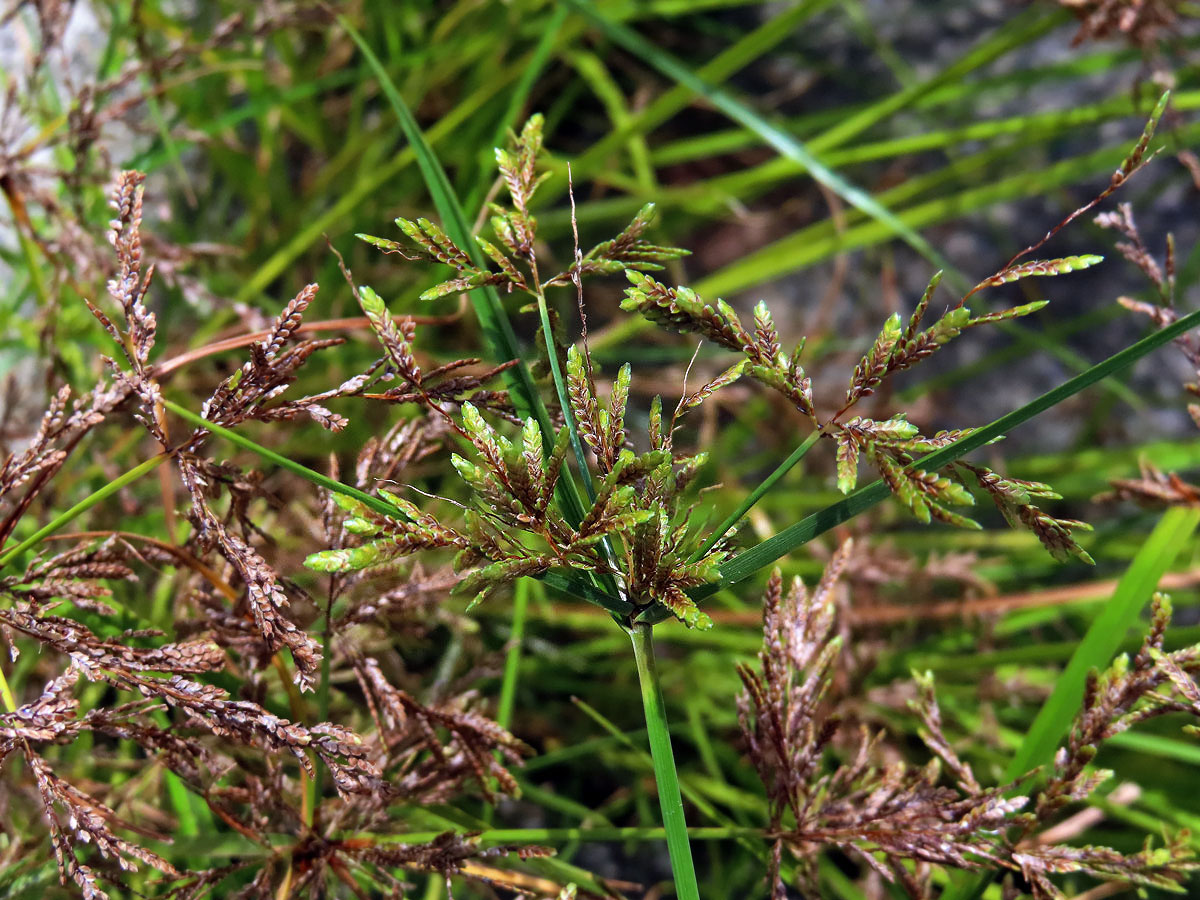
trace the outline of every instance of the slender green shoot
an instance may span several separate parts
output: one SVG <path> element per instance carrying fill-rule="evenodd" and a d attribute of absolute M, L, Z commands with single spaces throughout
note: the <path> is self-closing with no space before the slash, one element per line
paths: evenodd
<path fill-rule="evenodd" d="M 696 559 L 702 558 L 736 525 L 763 496 L 798 463 L 817 442 L 821 436 L 821 431 L 813 431 L 775 470 L 745 497 L 736 510 L 719 525 L 701 548 L 695 555 Z"/>
<path fill-rule="evenodd" d="M 1013 782 L 1037 767 L 1049 764 L 1075 718 L 1089 672 L 1108 666 L 1161 579 L 1200 526 L 1200 509 L 1192 507 L 1173 507 L 1166 512 L 1131 562 L 1114 593 L 1093 621 L 1072 655 L 1065 669 L 1056 677 L 1051 695 L 1044 703 L 1004 772 L 1001 782 Z M 944 900 L 963 900 L 979 896 L 989 880 L 989 876 L 954 872 Z"/>
<path fill-rule="evenodd" d="M 699 900 L 699 890 L 693 863 L 677 774 L 653 648 L 652 627 L 645 623 L 633 625 L 629 630 L 637 666 L 655 776 L 677 895 L 682 900 Z"/>
<path fill-rule="evenodd" d="M 512 620 L 512 628 L 505 663 L 497 709 L 496 720 L 500 726 L 507 729 L 511 723 L 520 671 L 520 665 L 531 585 L 527 579 L 523 579 L 514 584 L 514 600 Z"/>
<path fill-rule="evenodd" d="M 12 561 L 25 551 L 35 546 L 47 537 L 68 524 L 80 515 L 156 468 L 171 456 L 170 452 L 164 451 L 130 469 L 57 516 L 41 528 L 15 546 L 0 555 L 0 569 L 4 568 Z"/>

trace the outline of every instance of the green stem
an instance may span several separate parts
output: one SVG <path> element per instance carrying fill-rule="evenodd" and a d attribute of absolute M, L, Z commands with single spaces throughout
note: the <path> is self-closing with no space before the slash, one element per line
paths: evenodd
<path fill-rule="evenodd" d="M 719 525 L 702 547 L 695 555 L 694 559 L 699 559 L 706 555 L 776 483 L 794 467 L 817 442 L 821 434 L 820 430 L 815 430 L 763 481 L 746 497 L 735 511 Z"/>
<path fill-rule="evenodd" d="M 515 695 L 519 678 L 521 655 L 531 585 L 528 579 L 520 579 L 514 585 L 514 601 L 512 617 L 512 629 L 507 650 L 496 716 L 496 723 L 505 729 L 509 729 L 515 704 Z M 493 821 L 496 806 L 488 806 L 483 817 L 489 824 Z M 503 763 L 502 752 L 498 750 L 493 752 L 499 762 Z"/>
<path fill-rule="evenodd" d="M 682 900 L 699 900 L 699 892 L 684 814 L 681 792 L 673 754 L 660 684 L 655 661 L 651 626 L 647 624 L 635 624 L 629 629 L 638 672 L 656 782 L 677 896 Z"/>
<path fill-rule="evenodd" d="M 3 702 L 5 710 L 10 713 L 16 711 L 16 704 L 15 699 L 9 684 L 3 672 L 2 666 L 0 669 L 0 698 Z"/>
<path fill-rule="evenodd" d="M 528 580 L 522 579 L 514 587 L 514 603 L 512 621 L 512 629 L 506 659 L 497 711 L 497 724 L 506 729 L 510 726 L 512 714 L 514 708 L 516 688 L 518 680 L 524 631 L 526 621 L 530 587 Z"/>
<path fill-rule="evenodd" d="M 164 451 L 132 468 L 59 515 L 16 546 L 0 555 L 0 569 L 4 568 L 15 558 L 73 520 L 79 515 L 154 469 L 170 457 L 170 453 Z"/>

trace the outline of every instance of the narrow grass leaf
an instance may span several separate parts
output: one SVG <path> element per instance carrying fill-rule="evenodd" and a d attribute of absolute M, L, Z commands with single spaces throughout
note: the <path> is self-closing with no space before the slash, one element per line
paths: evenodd
<path fill-rule="evenodd" d="M 1161 579 L 1200 525 L 1200 508 L 1176 507 L 1166 512 L 1131 562 L 1113 595 L 1093 621 L 1062 673 L 1057 676 L 1051 696 L 1046 700 L 1002 776 L 1001 782 L 1009 782 L 1052 760 L 1057 747 L 1068 732 L 1079 708 L 1088 672 L 1108 665 Z M 965 900 L 979 895 L 989 880 L 987 876 L 955 874 L 943 900 Z"/>
<path fill-rule="evenodd" d="M 154 469 L 169 458 L 169 454 L 163 452 L 143 462 L 119 476 L 51 520 L 51 521 L 15 546 L 0 554 L 0 570 L 26 550 L 38 544 L 45 538 L 71 522 L 79 515 L 116 493 Z"/>
<path fill-rule="evenodd" d="M 325 489 L 357 500 L 380 514 L 394 518 L 408 518 L 401 509 L 382 499 L 340 482 L 259 444 L 239 433 L 208 421 L 196 413 L 172 401 L 163 399 L 163 406 L 192 424 L 205 429 Z M 560 570 L 547 573 L 540 579 L 546 584 L 569 595 L 594 603 L 617 615 L 628 615 L 633 609 L 632 605 L 601 590 L 592 583 L 572 572 Z M 4 566 L 13 556 L 37 542 L 31 538 L 0 558 L 0 567 Z M 54 530 L 48 526 L 33 537 L 39 539 Z M 66 524 L 69 520 L 49 523 L 56 528 Z M 148 471 L 163 460 L 155 457 Z"/>
<path fill-rule="evenodd" d="M 1095 618 L 1062 674 L 1057 677 L 1054 690 L 1042 707 L 1005 772 L 1003 780 L 1010 781 L 1051 760 L 1058 745 L 1067 732 L 1079 707 L 1088 671 L 1108 665 L 1160 581 L 1192 536 L 1200 522 L 1200 508 L 1176 507 L 1166 512 L 1131 562 L 1114 593 Z"/>
<path fill-rule="evenodd" d="M 895 233 L 938 268 L 947 269 L 949 265 L 924 238 L 865 191 L 849 182 L 824 164 L 800 141 L 765 119 L 725 90 L 706 83 L 676 58 L 650 43 L 631 29 L 609 20 L 587 0 L 566 0 L 598 26 L 609 38 L 661 72 L 705 99 L 728 117 L 756 133 L 762 140 L 784 156 L 803 166 L 815 179 L 847 202 Z"/>
<path fill-rule="evenodd" d="M 1151 334 L 1020 408 L 979 429 L 963 439 L 918 460 L 912 466 L 931 472 L 1007 433 L 1016 427 L 1103 379 L 1131 365 L 1139 359 L 1184 333 L 1200 325 L 1200 310 L 1180 318 L 1169 326 Z M 882 481 L 876 481 L 852 494 L 843 500 L 815 513 L 735 557 L 721 568 L 722 581 L 695 589 L 692 593 L 693 599 L 708 596 L 759 571 L 821 534 L 857 515 L 890 495 Z"/>

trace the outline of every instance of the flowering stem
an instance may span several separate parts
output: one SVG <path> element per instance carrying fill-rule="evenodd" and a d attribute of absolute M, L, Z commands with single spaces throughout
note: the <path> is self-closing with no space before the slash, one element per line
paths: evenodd
<path fill-rule="evenodd" d="M 638 672 L 654 771 L 677 896 L 681 900 L 699 900 L 699 891 L 692 857 L 680 790 L 653 648 L 652 627 L 647 624 L 634 624 L 628 631 L 631 638 Z"/>
<path fill-rule="evenodd" d="M 545 292 L 539 289 L 537 295 L 537 303 L 541 326 L 552 376 L 562 412 L 569 433 L 572 449 L 579 466 L 583 483 L 589 499 L 594 502 L 596 495 L 587 462 L 587 456 L 582 443 L 565 381 L 563 377 L 552 332 Z"/>

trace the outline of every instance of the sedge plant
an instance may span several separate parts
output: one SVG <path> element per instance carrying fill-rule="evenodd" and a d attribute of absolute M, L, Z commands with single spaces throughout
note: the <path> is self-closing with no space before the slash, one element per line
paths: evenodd
<path fill-rule="evenodd" d="M 535 578 L 604 608 L 631 639 L 676 889 L 680 897 L 699 898 L 654 652 L 652 626 L 672 617 L 690 629 L 713 627 L 697 599 L 746 574 L 738 565 L 733 527 L 769 486 L 751 493 L 733 516 L 712 528 L 693 489 L 707 458 L 675 446 L 682 419 L 720 390 L 745 377 L 786 396 L 810 431 L 773 478 L 777 478 L 821 441 L 833 446 L 840 490 L 853 493 L 864 461 L 878 473 L 883 487 L 919 521 L 978 528 L 963 512 L 979 494 L 991 500 L 1011 525 L 1031 531 L 1055 558 L 1091 560 L 1074 536 L 1087 524 L 1054 516 L 1042 506 L 1059 497 L 1048 485 L 1009 477 L 957 457 L 1003 432 L 968 428 L 923 435 L 902 413 L 882 421 L 851 413 L 890 377 L 919 363 L 968 330 L 1027 316 L 1045 305 L 1041 301 L 975 315 L 966 304 L 982 292 L 1026 277 L 1064 275 L 1102 261 L 1095 255 L 1026 260 L 1062 226 L 1120 186 L 1143 163 L 1165 96 L 1142 137 L 1114 176 L 1108 189 L 927 323 L 941 276 L 935 275 L 909 317 L 891 317 L 856 367 L 835 411 L 822 413 L 803 365 L 804 342 L 785 352 L 767 306 L 757 306 L 751 329 L 725 301 L 708 302 L 686 287 L 664 285 L 651 274 L 685 252 L 647 239 L 653 209 L 645 207 L 620 234 L 583 252 L 577 244 L 569 266 L 546 275 L 530 203 L 541 182 L 542 118 L 534 116 L 496 160 L 509 203 L 491 203 L 491 237 L 473 236 L 489 264 L 429 219 L 397 219 L 404 240 L 361 235 L 384 253 L 452 267 L 454 274 L 423 293 L 423 301 L 486 287 L 529 298 L 522 310 L 538 318 L 538 358 L 549 396 L 527 404 L 550 414 L 513 416 L 517 403 L 462 401 L 456 413 L 425 392 L 426 374 L 415 363 L 412 326 L 397 325 L 379 295 L 367 286 L 356 292 L 386 354 L 385 371 L 400 383 L 380 396 L 390 401 L 421 402 L 460 437 L 465 455 L 454 454 L 452 464 L 468 490 L 468 504 L 417 504 L 392 487 L 378 490 L 391 512 L 344 494 L 336 498 L 360 543 L 311 555 L 306 565 L 321 572 L 344 573 L 387 567 L 416 552 L 451 549 L 460 579 L 455 588 L 475 606 L 523 578 Z M 630 282 L 622 306 L 672 330 L 696 334 L 736 355 L 736 361 L 697 390 L 686 391 L 670 413 L 657 396 L 650 406 L 645 434 L 632 434 L 627 421 L 632 372 L 628 363 L 616 372 L 605 398 L 586 343 L 568 342 L 550 292 L 573 293 L 583 315 L 586 279 L 621 274 Z M 817 724 L 791 752 L 795 724 L 778 704 L 793 688 L 771 682 L 782 670 L 815 667 L 804 690 L 818 690 L 836 660 L 827 622 L 813 633 L 809 650 L 778 658 L 774 634 L 790 614 L 812 624 L 829 615 L 828 596 L 846 559 L 843 553 L 811 600 L 795 590 L 784 614 L 777 581 L 768 593 L 764 676 L 742 673 L 759 718 L 750 735 L 774 728 L 775 751 L 753 751 L 768 784 L 779 761 L 800 752 L 798 788 L 828 737 Z M 1002 823 L 1022 807 L 999 790 L 982 794 L 977 781 L 938 736 L 936 705 L 928 686 L 923 708 L 935 748 L 969 786 L 955 834 Z M 972 840 L 934 860 L 908 836 L 882 848 L 894 873 L 906 855 L 951 865 L 968 854 L 996 859 L 998 850 Z M 1177 853 L 1121 863 L 1122 872 L 1151 871 L 1157 881 L 1170 881 Z M 898 817 L 912 816 L 917 781 L 903 789 L 897 780 Z M 797 829 L 810 802 L 786 793 Z M 1056 791 L 1079 790 L 1080 762 Z M 1053 871 L 1053 860 L 1021 863 L 1030 872 Z M 785 701 L 812 710 L 820 693 Z M 771 869 L 779 880 L 781 843 L 777 843 Z M 936 792 L 925 801 L 934 810 L 947 799 Z M 1099 865 L 1080 857 L 1079 869 L 1097 873 Z M 532 381 L 523 371 L 513 382 L 524 387 Z M 823 530 L 814 528 L 787 551 Z M 1039 817 L 1021 821 L 1027 830 Z"/>
<path fill-rule="evenodd" d="M 712 629 L 706 598 L 760 571 L 890 495 L 919 522 L 977 529 L 967 510 L 986 497 L 1012 526 L 1030 531 L 1056 559 L 1091 560 L 1077 538 L 1088 526 L 1052 511 L 1058 496 L 1047 483 L 1011 477 L 962 457 L 1195 327 L 1200 314 L 1171 316 L 1162 329 L 998 421 L 925 435 L 903 412 L 877 419 L 864 401 L 963 335 L 1036 313 L 1041 301 L 979 312 L 983 299 L 1024 278 L 1065 275 L 1100 263 L 1094 254 L 1030 259 L 1058 230 L 1112 193 L 1145 163 L 1165 98 L 1104 192 L 969 290 L 946 302 L 936 273 L 909 313 L 888 318 L 843 385 L 812 384 L 801 342 L 785 349 L 770 309 L 760 303 L 748 325 L 728 303 L 658 279 L 683 250 L 653 241 L 649 205 L 614 236 L 551 266 L 532 205 L 543 178 L 543 119 L 535 115 L 496 157 L 506 202 L 489 204 L 488 234 L 474 235 L 445 175 L 387 77 L 380 79 L 409 137 L 442 221 L 400 219 L 397 238 L 363 237 L 390 257 L 451 268 L 423 301 L 466 294 L 474 306 L 491 360 L 462 359 L 430 368 L 418 362 L 415 316 L 394 314 L 379 292 L 346 276 L 384 356 L 330 391 L 283 399 L 302 365 L 340 341 L 306 338 L 301 322 L 318 289 L 306 286 L 249 346 L 249 360 L 219 383 L 198 410 L 167 398 L 161 383 L 178 362 L 151 363 L 157 332 L 141 238 L 143 176 L 127 171 L 113 190 L 111 303 L 88 303 L 118 352 L 109 377 L 84 399 L 56 398 L 30 447 L 0 469 L 3 540 L 24 533 L 0 554 L 3 628 L 71 661 L 37 698 L 22 705 L 0 671 L 0 757 L 22 758 L 47 819 L 58 873 L 89 897 L 139 863 L 157 870 L 179 896 L 197 896 L 240 877 L 247 895 L 286 897 L 306 891 L 405 892 L 396 869 L 525 889 L 486 861 L 505 853 L 537 860 L 562 833 L 494 830 L 486 846 L 477 829 L 414 828 L 393 809 L 426 809 L 471 792 L 490 800 L 518 791 L 512 772 L 531 748 L 479 710 L 476 695 L 417 699 L 352 631 L 436 602 L 449 588 L 474 605 L 493 602 L 525 578 L 600 607 L 631 642 L 664 828 L 677 894 L 700 895 L 655 653 L 654 628 Z M 1054 873 L 1069 872 L 1165 888 L 1177 886 L 1193 864 L 1182 840 L 1132 853 L 1031 841 L 1030 836 L 1103 781 L 1091 764 L 1101 743 L 1135 723 L 1168 712 L 1200 713 L 1195 684 L 1200 652 L 1167 648 L 1170 600 L 1156 597 L 1150 632 L 1135 654 L 1087 677 L 1082 711 L 1013 761 L 1012 782 L 993 786 L 946 739 L 931 675 L 917 674 L 913 704 L 932 762 L 923 766 L 880 764 L 881 735 L 864 727 L 844 764 L 824 765 L 856 662 L 842 635 L 840 595 L 861 551 L 843 541 L 812 589 L 771 576 L 763 600 L 763 642 L 755 665 L 742 665 L 738 714 L 749 757 L 767 792 L 767 829 L 721 829 L 723 837 L 762 838 L 772 896 L 785 897 L 785 880 L 819 892 L 818 850 L 836 847 L 915 897 L 929 896 L 933 867 L 1018 875 L 1036 897 L 1055 897 Z M 795 410 L 795 450 L 725 518 L 712 525 L 703 495 L 706 455 L 682 443 L 688 417 L 738 381 L 778 394 Z M 625 279 L 624 310 L 671 330 L 699 337 L 730 357 L 701 387 L 637 408 L 631 364 L 605 378 L 584 334 L 571 340 L 564 308 L 586 312 L 591 281 Z M 328 497 L 317 517 L 325 547 L 306 563 L 326 576 L 316 629 L 301 627 L 289 609 L 298 591 L 263 555 L 249 505 L 264 494 L 256 479 L 200 452 L 219 437 L 316 483 Z M 86 740 L 123 740 L 162 761 L 174 815 L 197 860 L 120 836 L 129 826 L 116 810 L 54 770 L 51 746 Z M 126 534 L 76 535 L 77 546 L 47 557 L 43 545 L 80 514 L 170 460 L 187 492 L 192 536 L 184 546 Z M 20 520 L 85 435 L 128 408 L 160 451 L 31 533 Z M 307 419 L 334 433 L 347 421 L 326 405 L 351 399 L 403 407 L 406 416 L 360 449 L 353 474 L 319 473 L 246 437 L 243 426 Z M 819 449 L 830 454 L 844 499 L 747 548 L 737 526 L 790 469 Z M 147 557 L 187 569 L 192 616 L 162 615 L 115 633 L 103 617 L 117 615 L 106 580 L 128 579 Z M 334 659 L 368 707 L 371 725 L 360 734 L 333 722 Z M 408 471 L 451 446 L 442 498 L 405 487 Z M 243 840 L 228 867 L 204 859 L 201 828 L 218 820 Z M 1151 583 L 1196 524 L 1194 516 L 1172 523 L 1141 573 Z M 552 894 L 612 894 L 602 883 L 559 866 Z M 524 354 L 509 309 L 531 318 L 537 351 Z M 1034 788 L 1025 770 L 1065 736 L 1048 772 Z M 80 682 L 121 698 L 81 712 Z M 288 706 L 272 703 L 262 689 L 262 672 L 280 678 Z M 415 555 L 452 559 L 453 571 L 408 564 Z M 96 620 L 56 614 L 63 597 Z M 173 414 L 193 426 L 183 437 L 169 426 Z M 1121 621 L 1137 610 L 1132 588 Z M 859 488 L 863 467 L 880 478 Z"/>

